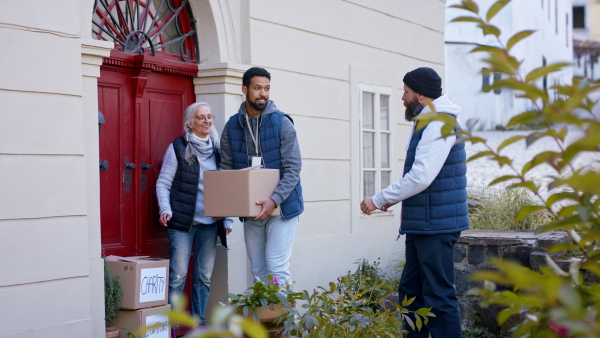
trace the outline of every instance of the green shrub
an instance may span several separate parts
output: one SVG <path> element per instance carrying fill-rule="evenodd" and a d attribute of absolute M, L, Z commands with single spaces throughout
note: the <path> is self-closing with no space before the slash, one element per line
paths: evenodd
<path fill-rule="evenodd" d="M 405 308 L 413 302 L 414 298 L 402 300 L 402 304 L 394 304 L 387 297 L 397 290 L 397 284 L 391 285 L 383 272 L 379 267 L 379 260 L 370 264 L 366 259 L 362 259 L 357 262 L 357 270 L 339 278 L 337 283 L 330 282 L 328 288 L 319 287 L 311 292 L 304 290 L 301 297 L 302 309 L 298 309 L 294 307 L 284 307 L 289 313 L 277 320 L 284 325 L 284 332 L 296 337 L 308 337 L 312 338 L 329 337 L 400 337 L 406 332 L 403 328 L 406 323 L 414 329 L 421 329 L 424 324 L 428 323 L 428 317 L 434 316 L 430 308 L 423 308 L 413 312 L 409 311 Z M 415 319 L 414 323 L 408 316 L 410 312 Z"/>
<path fill-rule="evenodd" d="M 122 287 L 120 281 L 120 276 L 118 275 L 113 276 L 110 271 L 110 267 L 106 258 L 104 258 L 104 283 L 105 305 L 105 323 L 107 327 L 109 326 L 112 321 L 118 314 L 119 309 L 122 296 Z"/>
<path fill-rule="evenodd" d="M 535 206 L 536 204 L 529 194 L 528 190 L 521 188 L 506 189 L 496 188 L 487 188 L 478 193 L 476 199 L 477 203 L 469 214 L 471 228 L 479 230 L 508 230 L 527 231 L 534 230 L 539 227 L 548 223 L 551 219 L 551 215 L 546 210 L 539 210 L 518 221 L 514 221 L 520 210 L 526 207 Z"/>

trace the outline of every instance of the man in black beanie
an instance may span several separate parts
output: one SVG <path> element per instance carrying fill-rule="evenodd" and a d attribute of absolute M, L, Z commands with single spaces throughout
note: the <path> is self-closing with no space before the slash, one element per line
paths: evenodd
<path fill-rule="evenodd" d="M 430 333 L 433 338 L 458 338 L 462 337 L 459 311 L 454 282 L 454 246 L 460 236 L 461 231 L 469 229 L 466 184 L 466 154 L 463 143 L 456 144 L 456 136 L 442 138 L 441 129 L 444 123 L 440 121 L 434 121 L 417 131 L 415 120 L 408 144 L 403 177 L 374 196 L 365 198 L 361 204 L 361 211 L 369 216 L 376 208 L 384 211 L 402 201 L 400 234 L 406 234 L 405 264 L 399 287 L 399 300 L 415 297 L 415 301 L 408 307 L 409 311 L 430 306 L 435 316 L 419 331 L 411 331 L 409 325 L 404 325 L 409 331 L 408 337 L 428 337 Z M 430 103 L 438 114 L 444 113 L 456 119 L 461 111 L 460 107 L 452 103 L 446 95 L 442 95 L 441 79 L 434 69 L 421 67 L 407 73 L 404 77 L 404 93 L 402 97 L 406 108 L 405 117 L 407 121 L 413 121 L 418 114 L 431 112 Z"/>

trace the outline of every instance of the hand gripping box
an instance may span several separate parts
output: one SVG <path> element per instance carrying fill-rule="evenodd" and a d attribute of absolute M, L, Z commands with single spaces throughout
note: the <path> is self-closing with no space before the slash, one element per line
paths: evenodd
<path fill-rule="evenodd" d="M 120 305 L 121 309 L 129 309 L 131 310 L 164 305 L 168 304 L 169 260 L 161 258 L 152 258 L 145 256 L 126 257 L 112 256 L 107 257 L 112 275 L 119 275 L 123 291 L 123 296 Z"/>
<path fill-rule="evenodd" d="M 116 327 L 119 331 L 119 338 L 127 338 L 127 333 L 122 329 L 126 329 L 132 333 L 134 333 L 142 327 L 152 327 L 146 331 L 145 335 L 139 337 L 152 338 L 171 338 L 170 327 L 168 318 L 166 312 L 170 310 L 170 305 L 166 305 L 156 307 L 137 309 L 139 310 L 120 310 L 116 318 L 112 321 L 111 326 Z"/>
<path fill-rule="evenodd" d="M 253 217 L 258 215 L 262 210 L 262 206 L 256 204 L 257 201 L 269 199 L 272 195 L 279 183 L 280 170 L 276 169 L 255 169 L 247 168 L 239 170 L 216 170 L 204 172 L 204 216 L 215 217 Z M 278 205 L 274 210 L 273 215 L 280 215 L 280 209 Z"/>

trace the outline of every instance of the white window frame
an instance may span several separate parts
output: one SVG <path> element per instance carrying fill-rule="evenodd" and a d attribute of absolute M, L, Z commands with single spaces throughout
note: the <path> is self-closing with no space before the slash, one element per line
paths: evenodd
<path fill-rule="evenodd" d="M 365 171 L 371 171 L 375 172 L 374 185 L 374 194 L 376 194 L 386 187 L 381 187 L 381 172 L 389 172 L 389 184 L 392 184 L 393 170 L 393 153 L 394 127 L 393 100 L 393 89 L 388 87 L 360 84 L 359 87 L 359 151 L 360 154 L 359 159 L 360 163 L 359 194 L 361 201 L 365 196 L 365 186 L 364 175 Z M 374 158 L 375 168 L 364 168 L 364 132 L 374 132 Z M 367 93 L 374 94 L 373 111 L 374 129 L 364 129 L 363 93 Z M 381 130 L 380 119 L 380 95 L 388 95 L 388 130 Z M 388 168 L 381 168 L 381 134 L 389 134 L 388 143 Z"/>

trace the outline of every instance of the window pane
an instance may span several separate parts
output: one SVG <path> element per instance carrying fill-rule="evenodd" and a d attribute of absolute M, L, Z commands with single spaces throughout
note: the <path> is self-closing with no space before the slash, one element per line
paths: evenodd
<path fill-rule="evenodd" d="M 374 181 L 375 173 L 373 172 L 364 172 L 363 175 L 363 186 L 364 196 L 363 198 L 369 197 L 374 195 Z"/>
<path fill-rule="evenodd" d="M 385 189 L 386 187 L 390 185 L 390 176 L 391 172 L 387 171 L 382 171 L 381 174 L 381 189 Z"/>
<path fill-rule="evenodd" d="M 374 153 L 374 133 L 368 132 L 363 132 L 363 168 L 375 168 Z"/>
<path fill-rule="evenodd" d="M 389 96 L 387 95 L 380 95 L 380 129 L 383 130 L 388 130 L 390 129 L 389 124 Z"/>
<path fill-rule="evenodd" d="M 389 141 L 390 135 L 386 133 L 382 133 L 381 136 L 381 142 L 380 146 L 381 150 L 381 168 L 390 168 L 390 163 L 389 158 L 390 160 L 389 149 Z"/>
<path fill-rule="evenodd" d="M 374 129 L 374 94 L 370 93 L 363 92 L 362 99 L 363 97 L 363 129 Z"/>

